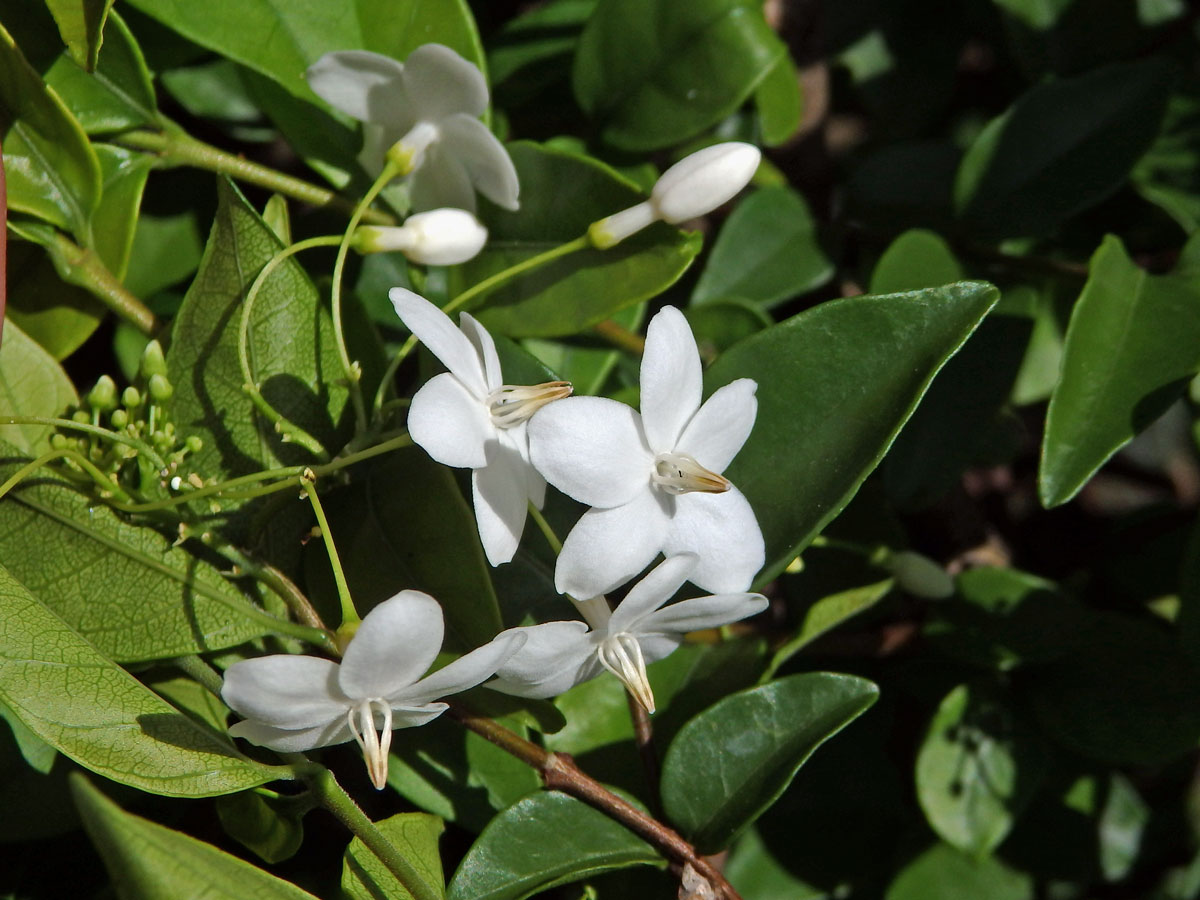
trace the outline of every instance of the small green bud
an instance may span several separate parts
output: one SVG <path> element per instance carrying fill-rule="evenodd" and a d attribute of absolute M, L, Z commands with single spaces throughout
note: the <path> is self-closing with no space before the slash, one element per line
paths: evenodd
<path fill-rule="evenodd" d="M 56 433 L 51 436 L 50 443 L 53 450 L 65 450 L 70 446 L 71 440 L 66 436 L 60 433 Z"/>
<path fill-rule="evenodd" d="M 163 403 L 169 401 L 173 395 L 173 387 L 164 375 L 160 374 L 155 374 L 150 376 L 147 386 L 148 392 L 153 401 L 157 403 Z"/>
<path fill-rule="evenodd" d="M 113 428 L 118 429 L 123 429 L 128 425 L 129 419 L 128 412 L 122 408 L 118 408 L 111 413 L 110 422 Z"/>
<path fill-rule="evenodd" d="M 76 410 L 72 415 L 72 420 L 79 423 L 89 423 L 91 419 L 90 415 L 85 410 Z"/>
<path fill-rule="evenodd" d="M 142 397 L 136 388 L 129 386 L 122 392 L 122 402 L 127 408 L 132 409 L 139 407 L 142 403 Z"/>
<path fill-rule="evenodd" d="M 886 568 L 890 570 L 898 586 L 914 596 L 932 599 L 942 599 L 953 595 L 955 588 L 953 580 L 941 566 L 927 557 L 911 551 L 902 551 L 890 555 L 885 564 Z"/>
<path fill-rule="evenodd" d="M 103 412 L 108 412 L 116 409 L 118 397 L 117 386 L 111 377 L 107 375 L 102 375 L 87 396 L 87 401 L 91 408 Z"/>
<path fill-rule="evenodd" d="M 203 449 L 203 441 L 198 435 L 189 435 L 185 441 L 185 446 L 187 450 L 193 453 L 196 453 Z"/>
<path fill-rule="evenodd" d="M 151 340 L 147 345 L 142 355 L 139 367 L 139 371 L 142 377 L 147 380 L 156 375 L 166 377 L 167 369 L 161 345 L 157 340 Z"/>

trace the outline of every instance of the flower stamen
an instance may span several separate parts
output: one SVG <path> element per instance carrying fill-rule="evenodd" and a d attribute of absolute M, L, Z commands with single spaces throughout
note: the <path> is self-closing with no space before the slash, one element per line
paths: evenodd
<path fill-rule="evenodd" d="M 655 704 L 653 694 L 647 677 L 645 660 L 639 643 L 634 635 L 624 632 L 610 636 L 601 642 L 597 650 L 597 657 L 600 663 L 620 680 L 644 709 L 652 715 L 655 711 Z"/>
<path fill-rule="evenodd" d="M 572 392 L 571 382 L 561 381 L 554 381 L 535 385 L 503 385 L 490 393 L 485 400 L 493 423 L 498 427 L 509 428 L 526 421 L 542 407 L 551 402 L 569 396 Z"/>
<path fill-rule="evenodd" d="M 388 767 L 388 757 L 392 736 L 392 708 L 385 700 L 375 698 L 362 701 L 356 706 L 349 709 L 347 715 L 348 724 L 356 741 L 362 750 L 371 782 L 376 789 L 381 790 L 386 786 Z M 375 712 L 381 712 L 383 719 L 382 730 L 377 730 L 375 723 Z"/>
<path fill-rule="evenodd" d="M 722 493 L 728 491 L 732 484 L 722 476 L 703 467 L 689 454 L 677 452 L 664 452 L 657 455 L 651 478 L 652 483 L 671 494 L 681 494 L 691 492 Z"/>

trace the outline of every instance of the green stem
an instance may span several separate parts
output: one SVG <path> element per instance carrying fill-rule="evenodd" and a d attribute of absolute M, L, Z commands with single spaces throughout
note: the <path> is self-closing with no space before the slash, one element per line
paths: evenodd
<path fill-rule="evenodd" d="M 242 306 L 238 336 L 238 356 L 243 382 L 243 388 L 261 414 L 273 423 L 277 432 L 283 436 L 283 440 L 298 444 L 323 462 L 329 461 L 329 454 L 316 438 L 278 412 L 262 395 L 253 372 L 249 356 L 249 337 L 253 306 L 262 287 L 278 266 L 297 253 L 316 247 L 333 246 L 340 241 L 339 237 L 328 236 L 311 238 L 283 248 L 264 265 L 249 288 Z"/>
<path fill-rule="evenodd" d="M 614 321 L 610 319 L 593 324 L 592 329 L 596 334 L 617 347 L 640 356 L 645 350 L 645 338 L 638 334 L 625 328 Z"/>
<path fill-rule="evenodd" d="M 78 452 L 63 449 L 49 452 L 25 465 L 0 485 L 0 498 L 4 497 L 10 490 L 35 471 L 59 458 L 69 459 L 85 470 L 102 489 L 109 491 L 115 496 L 130 499 L 128 494 L 118 485 L 110 480 L 95 466 Z"/>
<path fill-rule="evenodd" d="M 222 150 L 198 140 L 180 131 L 157 132 L 142 130 L 134 130 L 115 137 L 116 142 L 132 148 L 155 153 L 170 162 L 198 167 L 236 178 L 316 206 L 329 207 L 349 211 L 351 204 L 333 192 Z M 384 212 L 372 210 L 363 217 L 374 224 L 395 225 L 397 220 Z"/>
<path fill-rule="evenodd" d="M 254 560 L 233 546 L 222 549 L 223 554 L 234 560 L 249 574 L 262 583 L 283 600 L 294 617 L 305 625 L 325 631 L 329 630 L 311 603 L 294 582 L 274 566 Z"/>
<path fill-rule="evenodd" d="M 128 446 L 147 457 L 161 473 L 168 471 L 168 464 L 147 444 L 130 436 L 87 423 L 82 423 L 69 419 L 50 417 L 22 416 L 0 416 L 0 425 L 16 425 L 29 424 L 46 425 L 93 434 L 110 441 Z"/>
<path fill-rule="evenodd" d="M 153 312 L 126 288 L 92 249 L 79 246 L 59 232 L 55 232 L 52 246 L 48 247 L 60 273 L 68 282 L 84 288 L 120 317 L 133 325 L 144 334 L 151 335 L 158 330 L 160 324 Z"/>
<path fill-rule="evenodd" d="M 307 783 L 319 804 L 331 813 L 359 838 L 412 896 L 416 900 L 442 900 L 439 893 L 397 849 L 365 814 L 339 784 L 329 770 L 311 764 L 294 766 L 297 775 Z"/>
<path fill-rule="evenodd" d="M 354 606 L 332 534 L 315 486 L 316 474 L 310 471 L 301 477 L 300 483 L 313 507 L 332 568 L 341 606 L 341 618 L 340 629 L 356 626 L 361 620 Z"/>
<path fill-rule="evenodd" d="M 540 510 L 531 501 L 528 505 L 529 514 L 541 531 L 547 542 L 556 556 L 560 554 L 562 549 L 562 543 Z"/>
<path fill-rule="evenodd" d="M 478 297 L 489 292 L 505 282 L 530 270 L 537 268 L 568 254 L 582 250 L 595 248 L 589 238 L 585 235 L 520 262 L 481 281 L 456 296 L 443 307 L 443 311 L 448 315 Z M 387 399 L 387 391 L 404 359 L 410 354 L 417 342 L 416 336 L 410 336 L 390 363 L 377 391 L 373 406 L 375 413 L 379 413 Z"/>
<path fill-rule="evenodd" d="M 181 671 L 199 684 L 215 696 L 220 697 L 223 681 L 220 674 L 198 656 L 194 655 L 175 657 L 171 662 Z"/>

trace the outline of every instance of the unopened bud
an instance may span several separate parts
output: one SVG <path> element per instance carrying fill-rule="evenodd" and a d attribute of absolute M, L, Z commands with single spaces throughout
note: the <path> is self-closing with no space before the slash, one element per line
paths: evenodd
<path fill-rule="evenodd" d="M 125 409 L 119 408 L 112 412 L 110 419 L 111 426 L 116 429 L 123 429 L 128 425 L 129 419 L 128 413 Z"/>
<path fill-rule="evenodd" d="M 157 340 L 151 340 L 144 349 L 139 366 L 139 372 L 143 378 L 148 379 L 156 375 L 166 377 L 167 369 L 161 345 Z"/>
<path fill-rule="evenodd" d="M 164 403 L 170 400 L 173 395 L 173 387 L 164 375 L 158 374 L 154 374 L 149 379 L 147 386 L 148 393 L 154 402 L 159 403 Z"/>
<path fill-rule="evenodd" d="M 116 408 L 118 399 L 117 387 L 112 378 L 107 375 L 102 375 L 87 396 L 87 400 L 92 409 L 102 412 L 108 412 Z"/>
<path fill-rule="evenodd" d="M 925 556 L 911 551 L 902 551 L 888 555 L 882 565 L 890 571 L 895 579 L 897 586 L 915 596 L 932 599 L 941 599 L 951 596 L 955 590 L 953 581 L 944 568 Z"/>
<path fill-rule="evenodd" d="M 427 265 L 453 265 L 465 262 L 478 254 L 487 240 L 488 230 L 470 213 L 460 209 L 445 208 L 419 213 L 410 217 L 399 227 L 362 226 L 356 229 L 352 243 L 356 250 L 363 253 L 398 251 L 414 262 Z"/>
<path fill-rule="evenodd" d="M 142 397 L 136 388 L 129 386 L 122 392 L 122 402 L 124 406 L 131 409 L 139 407 L 142 403 Z"/>
<path fill-rule="evenodd" d="M 70 446 L 71 442 L 69 438 L 62 434 L 56 433 L 51 436 L 50 443 L 53 450 L 65 450 Z"/>
<path fill-rule="evenodd" d="M 189 435 L 185 441 L 185 446 L 187 450 L 193 453 L 199 452 L 203 447 L 203 441 L 198 435 Z"/>
<path fill-rule="evenodd" d="M 86 423 L 90 422 L 90 415 L 84 410 L 76 410 L 71 417 L 74 422 L 81 423 Z"/>

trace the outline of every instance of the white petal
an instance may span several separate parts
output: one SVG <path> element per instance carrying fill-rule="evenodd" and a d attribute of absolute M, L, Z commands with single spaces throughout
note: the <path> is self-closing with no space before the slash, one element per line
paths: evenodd
<path fill-rule="evenodd" d="M 534 465 L 549 483 L 578 501 L 594 507 L 613 507 L 621 505 L 649 487 L 653 458 L 645 443 L 638 414 L 627 405 L 601 397 L 572 397 L 556 401 L 539 410 L 528 423 L 530 457 Z"/>
<path fill-rule="evenodd" d="M 494 340 L 486 329 L 470 313 L 460 313 L 460 330 L 465 334 L 475 347 L 483 363 L 486 387 L 489 392 L 497 389 L 502 386 L 503 382 L 501 367 Z"/>
<path fill-rule="evenodd" d="M 756 146 L 740 142 L 728 142 L 707 147 L 689 155 L 666 171 L 653 186 L 651 200 L 662 218 L 671 223 L 677 224 L 704 215 L 731 199 L 750 182 L 760 162 L 761 153 Z"/>
<path fill-rule="evenodd" d="M 740 491 L 733 487 L 721 494 L 691 493 L 676 496 L 676 510 L 664 541 L 664 554 L 694 552 L 701 558 L 689 580 L 702 589 L 714 592 L 737 592 L 746 590 L 763 564 L 765 556 L 763 537 L 752 509 Z"/>
<path fill-rule="evenodd" d="M 498 138 L 479 119 L 464 115 L 454 115 L 438 124 L 442 134 L 442 146 L 464 166 L 476 190 L 497 205 L 512 212 L 519 208 L 519 180 L 511 158 Z"/>
<path fill-rule="evenodd" d="M 236 662 L 226 670 L 221 693 L 226 703 L 239 714 L 268 725 L 289 729 L 308 728 L 323 725 L 345 714 L 349 700 L 338 687 L 338 665 L 330 660 L 314 657 L 282 654 Z"/>
<path fill-rule="evenodd" d="M 432 700 L 466 690 L 479 684 L 495 674 L 498 668 L 522 647 L 528 638 L 518 630 L 511 630 L 497 635 L 492 641 L 466 654 L 391 698 L 393 702 L 408 706 L 414 706 L 427 703 Z"/>
<path fill-rule="evenodd" d="M 613 612 L 608 628 L 610 633 L 639 630 L 639 622 L 670 599 L 688 579 L 698 563 L 698 558 L 693 554 L 680 554 L 667 558 L 631 588 L 625 597 Z"/>
<path fill-rule="evenodd" d="M 677 308 L 666 306 L 649 322 L 640 374 L 641 408 L 644 429 L 649 446 L 655 454 L 675 450 L 684 427 L 700 405 L 702 393 L 702 375 L 699 353 L 691 330 L 683 314 Z"/>
<path fill-rule="evenodd" d="M 340 687 L 348 696 L 358 699 L 388 698 L 407 689 L 428 670 L 440 650 L 444 635 L 443 613 L 436 600 L 421 591 L 405 590 L 372 609 L 363 620 L 345 652 L 339 674 Z"/>
<path fill-rule="evenodd" d="M 255 720 L 238 722 L 229 728 L 229 736 L 243 738 L 252 743 L 282 752 L 301 752 L 321 747 L 343 743 L 354 739 L 348 724 L 344 709 L 337 719 L 321 725 L 302 729 L 286 729 L 274 727 Z"/>
<path fill-rule="evenodd" d="M 589 639 L 587 624 L 577 621 L 560 621 L 516 629 L 528 637 L 524 646 L 498 669 L 497 680 L 488 683 L 487 687 L 516 696 L 542 698 L 557 696 L 584 680 L 588 673 L 594 674 L 594 649 Z"/>
<path fill-rule="evenodd" d="M 461 468 L 478 468 L 487 464 L 489 445 L 497 441 L 497 431 L 483 402 L 471 394 L 452 373 L 443 373 L 431 379 L 416 392 L 410 404 L 407 422 L 410 437 L 435 460 L 445 465 Z"/>
<path fill-rule="evenodd" d="M 743 377 L 721 387 L 709 397 L 686 426 L 676 446 L 677 450 L 691 455 L 704 467 L 718 474 L 724 470 L 740 450 L 749 436 L 756 418 L 757 404 L 755 396 L 756 382 Z"/>
<path fill-rule="evenodd" d="M 429 146 L 420 165 L 412 174 L 409 181 L 411 205 L 416 212 L 446 207 L 458 208 L 472 213 L 476 211 L 475 189 L 466 165 L 461 161 L 439 141 Z"/>
<path fill-rule="evenodd" d="M 416 48 L 407 58 L 404 65 L 404 81 L 407 92 L 415 107 L 417 119 L 436 122 L 454 113 L 464 113 L 478 117 L 487 109 L 488 97 L 487 84 L 478 68 L 447 46 L 428 42 Z"/>
<path fill-rule="evenodd" d="M 667 657 L 683 643 L 682 635 L 675 633 L 654 632 L 636 635 L 644 660 L 647 665 Z"/>
<path fill-rule="evenodd" d="M 404 728 L 420 726 L 438 717 L 449 708 L 446 703 L 428 703 L 418 706 L 393 707 L 393 713 L 392 724 L 393 730 Z"/>
<path fill-rule="evenodd" d="M 555 568 L 555 586 L 557 591 L 582 599 L 608 593 L 643 570 L 660 551 L 669 523 L 668 507 L 675 499 L 656 491 L 646 489 L 625 505 L 611 509 L 592 509 L 584 514 L 566 538 Z"/>
<path fill-rule="evenodd" d="M 304 76 L 313 92 L 337 109 L 361 121 L 369 121 L 381 125 L 390 125 L 405 132 L 415 120 L 411 116 L 411 104 L 405 93 L 403 82 L 404 65 L 384 55 L 366 51 L 339 51 L 325 54 L 309 67 Z"/>
<path fill-rule="evenodd" d="M 402 322 L 478 399 L 483 400 L 487 393 L 483 367 L 479 355 L 471 341 L 457 328 L 445 313 L 434 304 L 417 294 L 404 288 L 396 287 L 389 290 L 389 298 Z"/>
<path fill-rule="evenodd" d="M 766 609 L 769 604 L 763 595 L 751 593 L 729 593 L 684 600 L 653 612 L 640 622 L 640 629 L 645 632 L 684 633 L 723 626 L 755 615 Z"/>
<path fill-rule="evenodd" d="M 490 444 L 487 465 L 472 472 L 472 494 L 480 538 L 490 565 L 495 566 L 511 561 L 516 550 L 525 524 L 528 498 L 528 478 L 526 471 L 530 466 L 510 440 L 502 439 Z"/>

